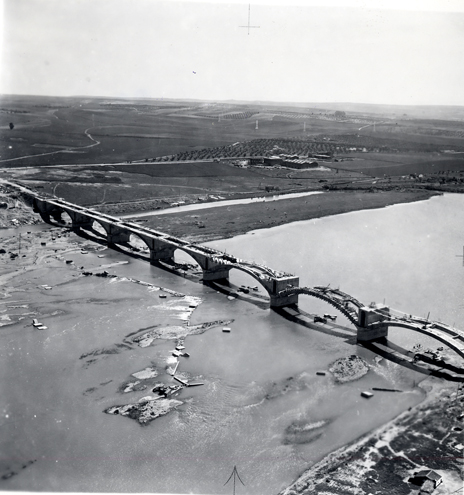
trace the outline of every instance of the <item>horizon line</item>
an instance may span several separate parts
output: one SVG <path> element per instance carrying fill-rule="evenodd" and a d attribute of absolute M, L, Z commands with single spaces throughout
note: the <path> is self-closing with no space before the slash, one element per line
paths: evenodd
<path fill-rule="evenodd" d="M 189 101 L 212 102 L 228 102 L 264 104 L 276 104 L 283 105 L 287 104 L 294 105 L 357 105 L 378 106 L 401 107 L 460 107 L 464 108 L 464 104 L 418 103 L 413 104 L 403 103 L 378 103 L 334 100 L 330 101 L 293 101 L 271 100 L 237 99 L 208 99 L 188 97 L 166 97 L 144 96 L 119 96 L 97 95 L 55 95 L 49 94 L 45 95 L 24 93 L 0 93 L 0 98 L 11 96 L 16 97 L 60 98 L 64 99 L 69 98 L 107 99 L 132 100 L 154 100 L 162 101 L 170 100 Z"/>

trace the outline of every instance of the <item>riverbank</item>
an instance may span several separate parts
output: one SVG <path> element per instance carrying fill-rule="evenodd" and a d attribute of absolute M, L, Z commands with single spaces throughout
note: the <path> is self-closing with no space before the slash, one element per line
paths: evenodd
<path fill-rule="evenodd" d="M 404 191 L 355 192 L 328 192 L 312 196 L 288 199 L 282 199 L 277 202 L 262 202 L 223 207 L 219 206 L 198 212 L 175 213 L 164 215 L 145 217 L 133 220 L 155 229 L 195 242 L 203 242 L 234 237 L 254 230 L 265 229 L 294 222 L 341 214 L 360 210 L 381 208 L 392 205 L 426 200 L 440 193 L 423 190 L 408 190 Z"/>
<path fill-rule="evenodd" d="M 397 495 L 409 495 L 423 493 L 433 493 L 439 495 L 456 493 L 462 486 L 462 474 L 463 452 L 462 437 L 464 392 L 455 386 L 436 378 L 430 377 L 422 382 L 421 386 L 427 394 L 425 400 L 375 431 L 332 453 L 306 471 L 289 487 L 281 492 L 280 495 L 299 495 L 311 493 L 341 495 L 350 493 L 358 495 L 393 493 Z M 441 480 L 436 489 L 426 492 L 424 488 L 410 481 L 414 474 L 424 469 L 436 472 Z"/>

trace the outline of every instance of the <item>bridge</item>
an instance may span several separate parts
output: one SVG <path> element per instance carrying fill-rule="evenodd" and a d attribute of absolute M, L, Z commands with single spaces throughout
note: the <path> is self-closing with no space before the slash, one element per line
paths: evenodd
<path fill-rule="evenodd" d="M 207 282 L 228 279 L 230 270 L 236 269 L 248 274 L 261 284 L 269 295 L 271 307 L 280 307 L 298 303 L 298 295 L 289 294 L 281 295 L 283 289 L 299 285 L 299 278 L 284 272 L 279 272 L 263 265 L 243 260 L 231 255 L 209 247 L 192 243 L 170 235 L 130 222 L 58 199 L 51 199 L 40 197 L 31 191 L 34 211 L 39 213 L 44 221 L 50 223 L 52 218 L 56 223 L 62 223 L 62 214 L 67 212 L 72 222 L 72 229 L 77 232 L 81 230 L 93 230 L 94 221 L 106 231 L 106 240 L 110 247 L 118 244 L 123 245 L 129 243 L 132 234 L 142 240 L 149 249 L 151 263 L 162 261 L 171 261 L 176 250 L 180 250 L 188 254 L 196 261 L 203 271 L 203 280 Z"/>
<path fill-rule="evenodd" d="M 39 213 L 44 221 L 50 223 L 52 218 L 58 223 L 62 223 L 62 214 L 67 212 L 72 222 L 72 229 L 78 233 L 82 230 L 93 230 L 94 221 L 104 229 L 108 246 L 123 245 L 129 243 L 131 235 L 135 235 L 143 241 L 150 251 L 150 263 L 161 261 L 172 261 L 175 251 L 180 250 L 190 255 L 201 266 L 204 282 L 228 279 L 230 270 L 236 269 L 248 274 L 261 284 L 269 295 L 271 309 L 297 305 L 299 295 L 306 295 L 320 299 L 331 305 L 346 317 L 357 329 L 357 340 L 361 342 L 373 341 L 387 337 L 389 328 L 394 326 L 406 328 L 432 337 L 443 343 L 464 358 L 464 333 L 445 324 L 395 311 L 385 305 L 373 304 L 367 306 L 352 296 L 339 290 L 326 287 L 300 287 L 298 276 L 274 270 L 266 266 L 243 260 L 231 255 L 211 248 L 186 241 L 179 238 L 108 215 L 58 199 L 45 198 L 26 188 L 17 184 L 7 183 L 32 197 L 34 211 Z"/>
<path fill-rule="evenodd" d="M 294 287 L 284 289 L 280 294 L 283 298 L 292 295 L 305 294 L 322 300 L 331 305 L 346 317 L 357 329 L 357 341 L 364 341 L 374 340 L 388 336 L 388 327 L 400 327 L 415 331 L 436 339 L 452 349 L 464 358 L 464 333 L 446 324 L 428 319 L 406 314 L 392 309 L 384 305 L 371 303 L 368 307 L 348 294 L 338 289 L 333 289 L 329 287 Z"/>

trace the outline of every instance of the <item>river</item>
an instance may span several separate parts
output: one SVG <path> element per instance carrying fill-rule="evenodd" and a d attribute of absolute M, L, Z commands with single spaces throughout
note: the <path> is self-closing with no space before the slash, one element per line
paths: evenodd
<path fill-rule="evenodd" d="M 239 298 L 232 300 L 195 280 L 183 278 L 117 252 L 104 249 L 70 234 L 65 239 L 54 230 L 55 241 L 38 248 L 45 258 L 35 269 L 20 271 L 1 288 L 0 353 L 1 473 L 19 473 L 0 481 L 3 490 L 147 492 L 170 493 L 231 493 L 231 485 L 224 486 L 235 464 L 245 485 L 237 484 L 237 494 L 274 494 L 292 482 L 303 470 L 342 445 L 379 426 L 425 397 L 418 384 L 424 376 L 384 360 L 379 361 L 347 334 L 332 335 L 295 324 L 264 307 Z M 399 310 L 464 326 L 464 286 L 462 250 L 464 243 L 464 196 L 450 194 L 421 202 L 344 214 L 254 232 L 231 239 L 208 243 L 237 256 L 300 275 L 300 285 L 328 285 L 338 287 L 365 302 L 384 302 Z M 180 362 L 180 370 L 204 386 L 183 390 L 177 398 L 184 403 L 176 410 L 144 427 L 127 418 L 102 414 L 107 407 L 136 401 L 148 392 L 121 393 L 120 386 L 131 379 L 131 374 L 152 365 L 158 369 L 161 380 L 171 383 L 165 372 L 175 342 L 159 340 L 147 348 L 124 344 L 131 332 L 157 325 L 182 325 L 190 313 L 190 325 L 220 319 L 235 319 L 228 334 L 218 327 L 186 339 L 185 345 L 191 357 Z M 372 368 L 362 379 L 340 385 L 332 377 L 315 375 L 338 358 L 355 354 L 364 358 Z M 408 331 L 391 329 L 390 338 L 408 347 L 419 341 L 436 346 L 440 345 Z M 160 297 L 157 290 L 133 282 L 133 278 L 186 294 L 191 298 Z M 94 271 L 103 264 L 117 279 L 78 276 L 79 265 Z M 29 256 L 26 230 L 35 232 L 34 243 L 45 239 L 50 227 L 23 228 L 23 253 Z M 405 390 L 402 394 L 377 393 L 367 401 L 359 393 L 374 386 Z M 301 295 L 300 308 L 313 312 L 334 310 Z M 240 272 L 231 272 L 232 284 L 256 285 L 255 281 Z M 38 332 L 30 325 L 33 314 L 49 329 Z M 7 263 L 0 273 L 5 278 L 14 269 Z M 1 231 L 2 240 L 14 234 Z M 195 308 L 190 308 L 191 301 L 202 302 Z"/>

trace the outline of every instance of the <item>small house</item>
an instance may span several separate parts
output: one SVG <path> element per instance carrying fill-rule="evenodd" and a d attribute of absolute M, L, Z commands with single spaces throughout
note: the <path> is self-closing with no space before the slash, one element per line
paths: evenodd
<path fill-rule="evenodd" d="M 419 486 L 423 489 L 420 491 L 428 491 L 430 492 L 437 488 L 443 481 L 441 475 L 432 470 L 428 469 L 425 469 L 415 473 L 409 480 L 409 482 L 417 486 Z M 429 488 L 429 490 L 422 490 L 425 488 Z"/>

